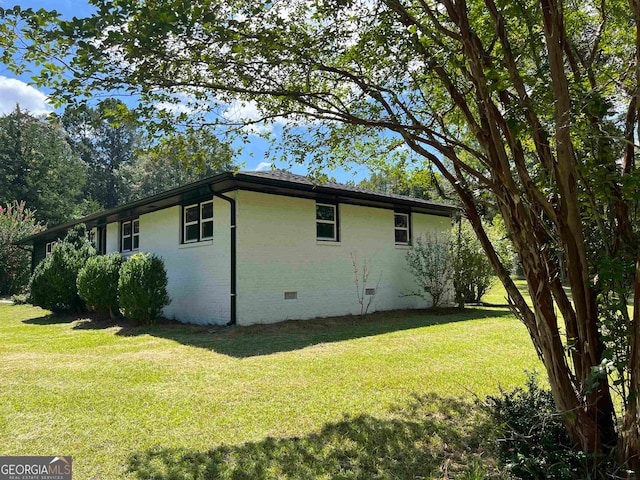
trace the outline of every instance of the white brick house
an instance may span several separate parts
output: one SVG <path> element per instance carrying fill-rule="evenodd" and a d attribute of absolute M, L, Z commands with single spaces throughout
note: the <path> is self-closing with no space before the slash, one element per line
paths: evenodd
<path fill-rule="evenodd" d="M 429 301 L 407 294 L 416 290 L 415 281 L 407 269 L 405 255 L 413 239 L 429 232 L 448 232 L 455 208 L 419 199 L 370 191 L 334 183 L 314 184 L 309 178 L 280 171 L 225 173 L 50 229 L 24 240 L 33 245 L 33 265 L 46 256 L 52 243 L 76 223 L 86 223 L 100 253 L 120 252 L 124 257 L 141 250 L 163 257 L 168 276 L 168 289 L 172 302 L 164 311 L 164 316 L 185 322 L 204 324 L 249 324 L 359 313 L 360 307 L 355 285 L 354 260 L 359 270 L 360 282 L 365 258 L 371 270 L 366 288 L 375 290 L 369 311 L 429 307 Z"/>

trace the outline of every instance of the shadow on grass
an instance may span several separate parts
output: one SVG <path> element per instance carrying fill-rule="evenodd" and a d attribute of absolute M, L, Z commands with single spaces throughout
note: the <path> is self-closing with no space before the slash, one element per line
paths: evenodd
<path fill-rule="evenodd" d="M 23 320 L 23 324 L 34 325 L 47 325 L 68 324 L 80 321 L 86 321 L 87 317 L 87 313 L 79 313 L 59 314 L 55 314 L 54 313 L 40 317 Z"/>
<path fill-rule="evenodd" d="M 327 424 L 319 432 L 298 438 L 266 438 L 262 441 L 230 446 L 222 445 L 207 451 L 157 447 L 129 456 L 127 470 L 139 479 L 171 480 L 176 479 L 203 480 L 222 479 L 334 479 L 405 479 L 448 478 L 465 479 L 498 477 L 494 461 L 488 448 L 490 424 L 479 407 L 459 400 L 430 395 L 415 398 L 414 402 L 406 408 L 393 410 L 387 419 L 381 419 L 368 415 L 346 418 L 339 422 Z"/>
<path fill-rule="evenodd" d="M 438 310 L 401 310 L 385 312 L 378 312 L 364 316 L 349 316 L 318 319 L 289 321 L 268 325 L 256 325 L 245 327 L 196 326 L 167 321 L 155 325 L 145 326 L 126 320 L 89 319 L 76 323 L 74 329 L 97 329 L 119 327 L 117 335 L 126 336 L 149 335 L 175 341 L 185 345 L 211 350 L 218 353 L 238 358 L 243 358 L 297 350 L 322 343 L 331 343 L 435 325 L 466 321 L 482 318 L 506 316 L 510 314 L 506 310 L 477 308 L 461 310 L 456 309 Z"/>

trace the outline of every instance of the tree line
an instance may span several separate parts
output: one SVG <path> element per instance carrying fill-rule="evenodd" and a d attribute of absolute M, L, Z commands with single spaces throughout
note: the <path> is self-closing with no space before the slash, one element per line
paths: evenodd
<path fill-rule="evenodd" d="M 204 128 L 175 132 L 171 135 L 153 141 L 146 136 L 141 123 L 119 100 L 108 99 L 92 107 L 65 110 L 60 116 L 35 116 L 17 106 L 12 112 L 0 117 L 0 163 L 4 169 L 0 180 L 0 205 L 7 205 L 15 201 L 24 202 L 38 221 L 51 226 L 148 196 L 234 168 L 233 150 L 227 145 L 220 141 L 211 130 Z M 127 119 L 116 118 L 113 112 L 129 112 Z"/>

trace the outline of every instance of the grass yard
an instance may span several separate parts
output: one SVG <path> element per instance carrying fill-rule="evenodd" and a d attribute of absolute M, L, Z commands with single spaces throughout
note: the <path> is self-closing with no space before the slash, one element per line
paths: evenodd
<path fill-rule="evenodd" d="M 524 327 L 502 308 L 480 308 L 459 312 L 399 312 L 252 327 L 225 329 L 171 325 L 144 327 L 78 318 L 55 318 L 37 307 L 0 304 L 0 455 L 73 455 L 75 479 L 342 478 L 484 478 L 495 474 L 486 445 L 490 436 L 482 413 L 472 405 L 473 399 L 524 384 L 524 369 L 541 369 Z"/>

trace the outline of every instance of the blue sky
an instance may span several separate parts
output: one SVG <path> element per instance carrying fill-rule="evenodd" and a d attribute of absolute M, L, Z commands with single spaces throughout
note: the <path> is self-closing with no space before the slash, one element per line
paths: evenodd
<path fill-rule="evenodd" d="M 16 104 L 20 104 L 21 108 L 36 114 L 43 114 L 53 110 L 47 103 L 47 93 L 45 89 L 39 90 L 28 84 L 31 76 L 27 74 L 17 77 L 0 64 L 0 114 L 4 114 L 13 110 Z M 85 1 L 73 0 L 59 0 L 55 1 L 39 0 L 28 0 L 24 1 L 0 0 L 0 7 L 7 8 L 18 4 L 21 8 L 46 9 L 54 9 L 61 13 L 63 17 L 71 18 L 75 16 L 80 17 L 88 15 L 93 11 L 93 7 Z M 244 162 L 246 170 L 267 169 L 271 167 L 265 157 L 268 147 L 267 143 L 264 139 L 252 135 L 248 144 L 243 147 L 243 153 L 236 159 L 240 163 Z M 356 166 L 349 172 L 340 169 L 336 170 L 327 170 L 323 172 L 343 182 L 349 180 L 358 181 L 369 176 L 369 171 L 361 166 Z M 295 165 L 291 167 L 283 162 L 276 162 L 276 166 L 289 169 L 295 173 L 306 174 L 308 169 L 303 165 Z"/>

